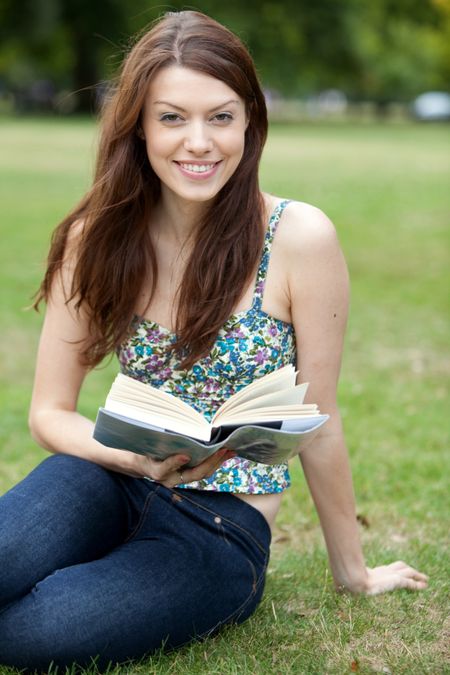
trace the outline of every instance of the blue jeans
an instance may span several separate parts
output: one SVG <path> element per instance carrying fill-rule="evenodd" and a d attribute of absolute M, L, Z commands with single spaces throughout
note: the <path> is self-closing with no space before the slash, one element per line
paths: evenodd
<path fill-rule="evenodd" d="M 54 455 L 46 459 L 20 483 L 0 498 L 0 663 L 21 668 L 46 670 L 51 662 L 62 667 L 75 663 L 85 668 L 95 659 L 99 668 L 143 656 L 162 646 L 169 649 L 212 634 L 225 624 L 243 621 L 251 615 L 261 599 L 269 556 L 270 530 L 266 520 L 256 509 L 229 493 L 164 488 L 161 484 L 108 471 L 93 463 L 67 455 Z"/>

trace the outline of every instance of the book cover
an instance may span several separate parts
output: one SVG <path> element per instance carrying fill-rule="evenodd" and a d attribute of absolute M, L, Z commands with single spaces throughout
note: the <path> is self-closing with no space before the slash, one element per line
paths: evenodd
<path fill-rule="evenodd" d="M 100 408 L 97 417 L 94 433 L 94 439 L 107 446 L 150 455 L 155 459 L 162 460 L 173 454 L 185 453 L 190 455 L 189 467 L 195 466 L 222 447 L 226 447 L 235 451 L 240 457 L 265 464 L 275 464 L 284 462 L 299 453 L 312 440 L 329 417 L 328 415 L 318 415 L 296 419 L 238 426 L 223 426 L 215 429 L 211 441 L 201 441 L 179 433 L 173 432 Z"/>

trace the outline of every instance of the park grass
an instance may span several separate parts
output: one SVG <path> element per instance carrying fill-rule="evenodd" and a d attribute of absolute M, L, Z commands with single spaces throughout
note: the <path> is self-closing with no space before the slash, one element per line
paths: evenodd
<path fill-rule="evenodd" d="M 352 283 L 352 303 L 340 388 L 340 401 L 352 463 L 361 535 L 369 566 L 402 558 L 430 575 L 429 590 L 419 594 L 403 592 L 370 598 L 334 594 L 318 522 L 299 464 L 292 463 L 293 486 L 285 496 L 275 532 L 265 596 L 255 616 L 241 627 L 229 627 L 216 637 L 169 654 L 160 653 L 139 663 L 110 670 L 114 673 L 170 674 L 349 673 L 450 673 L 448 606 L 448 491 L 445 455 L 448 448 L 448 301 L 449 279 L 448 238 L 450 151 L 447 126 L 383 125 L 369 126 L 325 125 L 273 126 L 260 173 L 264 190 L 318 205 L 334 220 L 348 261 Z M 95 129 L 89 121 L 41 120 L 0 120 L 0 217 L 2 240 L 0 263 L 1 312 L 0 369 L 2 420 L 0 431 L 0 493 L 19 480 L 46 454 L 29 439 L 26 421 L 41 316 L 25 309 L 40 279 L 51 230 L 88 186 L 95 148 Z M 116 367 L 113 362 L 89 376 L 79 404 L 82 412 L 93 417 L 107 390 Z M 15 672 L 0 668 L 0 674 Z"/>

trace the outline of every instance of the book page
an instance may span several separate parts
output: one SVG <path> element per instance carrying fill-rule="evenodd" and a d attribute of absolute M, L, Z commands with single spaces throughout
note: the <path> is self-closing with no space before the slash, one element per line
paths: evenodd
<path fill-rule="evenodd" d="M 223 410 L 219 410 L 213 418 L 214 425 L 227 424 L 227 415 L 236 413 L 257 411 L 261 408 L 279 406 L 280 410 L 289 405 L 296 405 L 301 407 L 308 387 L 308 383 L 303 383 L 288 389 L 283 389 L 239 403 L 230 409 Z"/>
<path fill-rule="evenodd" d="M 119 408 L 126 406 L 130 410 L 135 410 L 137 415 L 147 415 L 149 418 L 154 416 L 165 417 L 168 423 L 172 420 L 178 420 L 192 425 L 199 426 L 197 419 L 192 419 L 182 411 L 181 412 L 177 409 L 169 409 L 157 404 L 146 402 L 144 404 L 139 400 L 130 399 L 126 401 L 119 399 L 113 395 L 109 395 L 107 398 L 104 406 L 106 410 L 113 410 L 118 413 Z M 205 424 L 208 424 L 205 419 Z"/>
<path fill-rule="evenodd" d="M 115 379 L 105 402 L 105 410 L 133 419 L 168 430 L 193 437 L 207 442 L 211 436 L 212 426 L 205 417 L 183 401 L 174 396 L 149 385 L 119 373 Z"/>
<path fill-rule="evenodd" d="M 176 411 L 189 419 L 202 425 L 208 424 L 202 414 L 198 412 L 182 400 L 173 395 L 125 375 L 119 373 L 113 383 L 107 399 L 128 404 L 132 406 L 138 404 L 142 408 L 151 407 L 159 409 L 162 415 L 169 411 Z M 109 408 L 106 404 L 104 408 Z"/>
<path fill-rule="evenodd" d="M 254 410 L 239 411 L 237 410 L 227 413 L 225 420 L 222 416 L 222 426 L 229 425 L 258 424 L 258 422 L 281 421 L 289 419 L 312 417 L 320 415 L 317 404 L 302 404 L 304 405 L 275 406 L 267 407 Z M 217 426 L 216 421 L 213 425 Z"/>
<path fill-rule="evenodd" d="M 252 401 L 256 398 L 267 394 L 277 392 L 282 389 L 294 388 L 296 381 L 296 372 L 293 365 L 289 364 L 256 380 L 228 398 L 219 408 L 216 413 L 215 417 L 224 412 L 233 409 L 240 404 L 248 401 Z"/>
<path fill-rule="evenodd" d="M 139 408 L 134 405 L 130 406 L 124 403 L 107 398 L 108 406 L 105 411 L 117 414 L 123 417 L 127 417 L 130 421 L 141 422 L 162 429 L 166 431 L 175 432 L 184 436 L 190 436 L 202 441 L 209 441 L 211 437 L 212 427 L 204 420 L 204 426 L 193 423 L 182 416 L 176 417 L 167 415 L 165 411 L 160 414 Z"/>

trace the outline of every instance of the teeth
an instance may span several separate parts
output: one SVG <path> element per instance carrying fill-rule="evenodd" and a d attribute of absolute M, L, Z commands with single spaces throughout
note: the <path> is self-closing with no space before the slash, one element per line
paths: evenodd
<path fill-rule="evenodd" d="M 206 172 L 214 168 L 215 164 L 196 165 L 180 163 L 180 166 L 184 169 L 192 172 L 201 173 Z"/>

